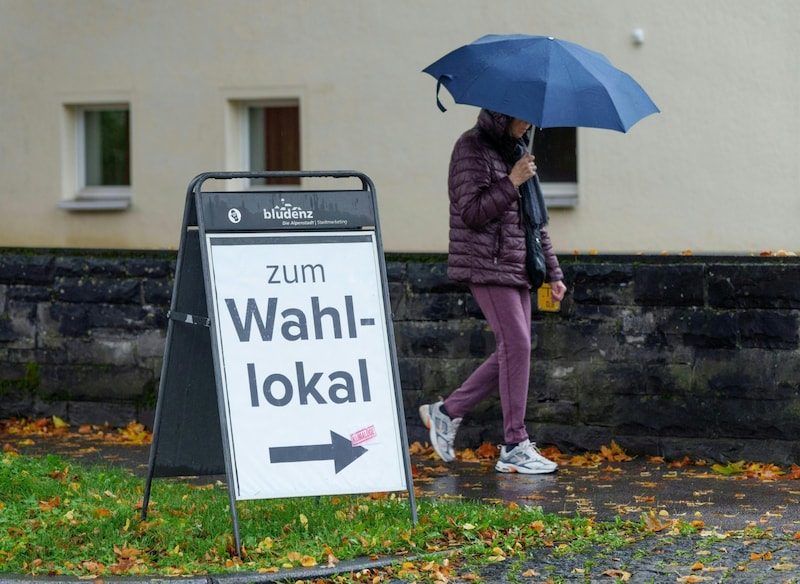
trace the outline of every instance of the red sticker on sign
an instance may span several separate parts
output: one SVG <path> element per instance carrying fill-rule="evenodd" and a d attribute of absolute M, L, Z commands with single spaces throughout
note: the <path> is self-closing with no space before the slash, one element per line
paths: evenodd
<path fill-rule="evenodd" d="M 376 436 L 376 431 L 374 425 L 368 427 L 360 430 L 350 435 L 351 442 L 353 446 L 361 444 L 370 440 Z"/>

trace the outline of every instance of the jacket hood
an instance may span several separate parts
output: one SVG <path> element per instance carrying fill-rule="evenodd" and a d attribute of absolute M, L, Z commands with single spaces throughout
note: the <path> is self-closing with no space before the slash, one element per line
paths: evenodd
<path fill-rule="evenodd" d="M 489 135 L 495 140 L 499 141 L 507 136 L 507 128 L 512 118 L 504 114 L 485 109 L 481 109 L 478 118 L 477 123 L 478 127 Z"/>
<path fill-rule="evenodd" d="M 513 164 L 525 150 L 526 141 L 515 139 L 508 131 L 508 127 L 513 118 L 505 114 L 481 108 L 476 125 L 505 161 Z"/>

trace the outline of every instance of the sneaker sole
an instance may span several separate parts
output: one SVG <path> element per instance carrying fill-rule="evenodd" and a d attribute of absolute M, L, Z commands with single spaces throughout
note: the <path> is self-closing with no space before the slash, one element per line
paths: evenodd
<path fill-rule="evenodd" d="M 452 462 L 456 457 L 450 457 L 440 452 L 436 446 L 436 433 L 432 423 L 430 413 L 429 414 L 430 406 L 428 405 L 419 406 L 419 415 L 424 425 L 429 431 L 429 436 L 430 442 L 434 450 L 443 462 Z"/>
<path fill-rule="evenodd" d="M 495 471 L 502 473 L 534 474 L 549 474 L 558 470 L 558 466 L 551 468 L 531 469 L 514 465 L 498 462 L 495 467 Z"/>
<path fill-rule="evenodd" d="M 419 407 L 419 414 L 422 421 L 424 425 L 429 430 L 431 426 L 431 420 L 429 412 L 429 405 L 423 405 Z"/>

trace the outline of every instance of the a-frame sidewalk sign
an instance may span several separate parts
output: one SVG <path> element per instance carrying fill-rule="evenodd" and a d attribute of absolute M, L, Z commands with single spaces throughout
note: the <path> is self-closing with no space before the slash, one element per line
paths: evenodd
<path fill-rule="evenodd" d="M 237 555 L 241 553 L 236 503 L 240 500 L 380 492 L 407 491 L 413 524 L 417 517 L 375 189 L 368 176 L 354 171 L 203 173 L 192 180 L 187 191 L 143 503 L 142 518 L 146 518 L 153 477 L 226 475 Z M 206 182 L 213 187 L 239 185 L 234 180 L 288 178 L 352 187 L 323 190 L 202 190 Z"/>

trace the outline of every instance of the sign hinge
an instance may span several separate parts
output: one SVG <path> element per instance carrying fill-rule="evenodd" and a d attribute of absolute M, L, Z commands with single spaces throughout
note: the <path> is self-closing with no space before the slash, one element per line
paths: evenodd
<path fill-rule="evenodd" d="M 207 327 L 210 327 L 210 318 L 205 317 L 169 310 L 167 314 L 168 318 L 175 321 Z"/>

